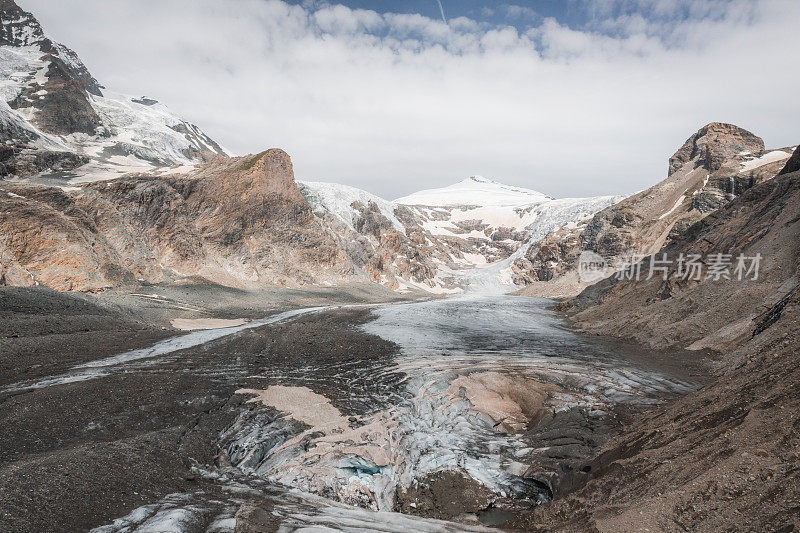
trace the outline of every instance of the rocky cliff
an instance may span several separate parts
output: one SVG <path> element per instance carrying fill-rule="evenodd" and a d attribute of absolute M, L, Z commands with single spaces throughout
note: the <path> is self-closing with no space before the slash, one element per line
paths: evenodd
<path fill-rule="evenodd" d="M 763 140 L 750 132 L 732 124 L 714 122 L 703 127 L 687 139 L 680 149 L 669 159 L 669 176 L 683 168 L 688 162 L 713 172 L 720 169 L 726 161 L 740 154 L 752 154 L 757 155 L 763 153 L 765 148 Z"/>
<path fill-rule="evenodd" d="M 222 157 L 181 174 L 162 170 L 69 189 L 0 182 L 0 284 L 23 286 L 41 284 L 61 290 L 94 290 L 135 280 L 154 282 L 199 277 L 218 284 L 240 287 L 342 282 L 353 273 L 353 266 L 319 224 L 295 184 L 289 155 L 279 150 L 269 150 L 257 155 L 231 159 Z"/>
<path fill-rule="evenodd" d="M 790 147 L 765 152 L 763 141 L 752 133 L 731 124 L 711 123 L 692 135 L 670 159 L 668 177 L 654 186 L 601 211 L 579 228 L 548 236 L 540 246 L 534 246 L 516 265 L 518 282 L 530 285 L 520 293 L 531 296 L 573 296 L 589 284 L 578 280 L 576 263 L 581 251 L 592 251 L 603 257 L 609 265 L 608 275 L 622 267 L 633 258 L 653 253 L 682 234 L 689 226 L 723 206 L 752 187 L 775 176 L 786 163 L 792 153 Z M 577 235 L 580 245 L 573 244 Z"/>

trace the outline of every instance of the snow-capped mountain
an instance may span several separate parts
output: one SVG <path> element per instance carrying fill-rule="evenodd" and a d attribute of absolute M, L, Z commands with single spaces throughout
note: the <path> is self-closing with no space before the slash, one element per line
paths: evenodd
<path fill-rule="evenodd" d="M 537 191 L 506 185 L 480 177 L 471 177 L 450 186 L 422 191 L 393 201 L 388 201 L 356 188 L 329 183 L 301 182 L 300 189 L 318 219 L 339 242 L 340 246 L 357 267 L 363 269 L 370 279 L 397 290 L 417 289 L 435 293 L 452 293 L 464 290 L 509 291 L 515 288 L 510 263 L 548 233 L 566 224 L 590 218 L 594 213 L 618 201 L 621 197 L 605 197 L 578 199 L 553 199 Z"/>
<path fill-rule="evenodd" d="M 34 16 L 20 8 L 11 0 L 3 0 L 0 4 L 0 170 L 0 177 L 36 178 L 47 183 L 53 180 L 81 182 L 113 178 L 128 172 L 148 170 L 156 166 L 190 165 L 226 151 L 194 125 L 180 118 L 152 98 L 127 96 L 107 90 L 97 82 L 72 50 L 49 39 Z"/>
<path fill-rule="evenodd" d="M 493 207 L 529 205 L 553 199 L 535 190 L 510 186 L 487 179 L 481 176 L 473 176 L 454 184 L 440 188 L 423 190 L 395 200 L 397 204 L 441 207 L 454 206 L 472 206 Z"/>
<path fill-rule="evenodd" d="M 505 185 L 479 176 L 474 176 L 446 187 L 421 191 L 396 200 L 397 204 L 406 206 L 415 216 L 422 228 L 439 239 L 449 243 L 464 255 L 463 259 L 467 265 L 478 266 L 494 263 L 512 254 L 528 239 L 528 229 L 538 217 L 537 207 L 554 200 L 538 191 Z"/>
<path fill-rule="evenodd" d="M 235 286 L 255 286 L 277 282 L 287 285 L 368 279 L 396 290 L 421 290 L 434 293 L 451 293 L 463 290 L 470 270 L 502 264 L 555 225 L 606 206 L 610 199 L 591 199 L 567 205 L 536 191 L 506 185 L 475 176 L 445 188 L 422 191 L 393 202 L 345 185 L 311 182 L 294 184 L 287 155 L 278 165 L 286 181 L 279 191 L 291 213 L 272 221 L 289 243 L 283 255 L 271 244 L 263 249 L 251 249 L 256 241 L 240 239 L 252 222 L 239 220 L 236 209 L 223 213 L 215 209 L 228 198 L 213 198 L 223 169 L 249 186 L 265 177 L 251 175 L 252 165 L 267 153 L 228 161 L 225 150 L 196 127 L 178 117 L 154 99 L 117 94 L 100 85 L 73 51 L 47 37 L 35 17 L 19 8 L 12 0 L 0 1 L 0 178 L 54 187 L 38 189 L 22 184 L 0 197 L 14 210 L 34 209 L 41 217 L 10 216 L 4 219 L 7 234 L 28 230 L 38 236 L 61 227 L 50 241 L 55 249 L 32 258 L 13 242 L 0 241 L 0 283 L 40 282 L 59 288 L 88 289 L 107 286 L 129 276 L 154 281 L 215 271 L 214 278 Z M 183 209 L 184 222 L 156 228 L 151 240 L 158 253 L 130 248 L 133 237 L 118 238 L 126 219 L 117 208 L 105 205 L 107 188 L 76 185 L 113 179 L 112 191 L 149 191 L 135 202 L 148 202 L 164 221 Z M 66 212 L 56 215 L 58 221 L 70 220 L 66 230 L 51 220 L 51 210 L 84 203 L 87 212 L 107 214 L 107 229 L 73 218 Z M 67 274 L 57 263 L 58 253 L 76 239 L 87 244 L 72 254 L 92 265 Z M 179 226 L 192 243 L 173 254 L 176 239 L 160 231 Z M 499 272 L 483 281 L 500 284 L 513 278 Z M 208 193 L 198 205 L 191 203 L 200 197 L 191 182 Z M 149 230 L 153 221 L 146 217 L 136 222 Z M 219 249 L 216 236 L 225 236 Z M 270 212 L 252 215 L 269 218 Z M 224 275 L 216 271 L 223 264 Z"/>

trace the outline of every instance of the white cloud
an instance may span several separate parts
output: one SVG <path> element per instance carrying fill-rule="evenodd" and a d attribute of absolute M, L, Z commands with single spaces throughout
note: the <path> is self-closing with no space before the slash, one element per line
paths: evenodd
<path fill-rule="evenodd" d="M 21 0 L 22 6 L 38 15 L 48 33 L 76 50 L 99 81 L 119 91 L 156 97 L 241 154 L 278 146 L 291 153 L 298 178 L 344 182 L 390 197 L 480 174 L 559 196 L 628 192 L 646 187 L 665 176 L 668 156 L 695 130 L 709 121 L 732 121 L 764 137 L 769 147 L 796 144 L 800 111 L 794 100 L 800 75 L 792 65 L 800 42 L 795 26 L 800 16 L 800 3 L 791 0 L 723 1 L 675 0 L 609 0 L 594 3 L 591 30 L 577 31 L 549 19 L 524 32 L 460 17 L 449 22 L 416 15 L 382 14 L 325 3 L 287 4 L 277 0 L 244 0 L 222 3 L 215 0 L 61 0 Z M 679 11 L 692 16 L 674 18 Z"/>
<path fill-rule="evenodd" d="M 528 7 L 511 4 L 504 4 L 501 8 L 507 17 L 514 19 L 527 19 L 534 20 L 538 15 L 534 9 Z"/>

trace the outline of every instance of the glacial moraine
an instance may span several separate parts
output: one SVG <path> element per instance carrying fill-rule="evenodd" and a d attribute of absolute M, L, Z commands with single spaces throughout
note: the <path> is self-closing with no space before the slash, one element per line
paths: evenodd
<path fill-rule="evenodd" d="M 60 501 L 37 518 L 47 521 L 56 513 L 64 526 L 83 528 L 105 525 L 97 531 L 232 531 L 235 523 L 243 530 L 291 530 L 308 526 L 341 529 L 456 531 L 500 525 L 518 510 L 550 499 L 583 479 L 587 463 L 627 406 L 647 404 L 692 390 L 693 383 L 639 367 L 613 351 L 568 331 L 548 300 L 470 295 L 444 299 L 280 314 L 225 330 L 203 330 L 177 336 L 143 349 L 79 363 L 71 372 L 7 386 L 6 422 L 33 425 L 36 439 L 19 430 L 17 460 L 0 469 L 0 501 L 8 497 L 12 482 L 33 490 L 45 483 L 42 456 L 64 461 L 98 447 L 110 458 L 94 473 L 73 474 L 68 495 L 55 486 L 48 489 Z M 172 450 L 156 462 L 133 459 L 121 444 L 133 438 L 141 449 Z M 108 491 L 122 483 L 127 488 L 117 501 L 103 506 Z M 99 501 L 95 515 L 81 511 L 89 501 Z M 55 421 L 69 419 L 73 429 L 58 428 Z M 83 382 L 64 380 L 90 371 Z M 160 468 L 158 477 L 142 470 Z M 36 450 L 40 461 L 25 459 Z"/>

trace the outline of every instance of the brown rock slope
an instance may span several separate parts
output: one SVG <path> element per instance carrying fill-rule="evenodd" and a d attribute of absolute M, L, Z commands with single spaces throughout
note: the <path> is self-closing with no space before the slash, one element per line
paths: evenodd
<path fill-rule="evenodd" d="M 800 180 L 797 172 L 781 175 L 749 190 L 728 205 L 692 226 L 678 239 L 663 248 L 655 257 L 665 255 L 672 261 L 667 281 L 659 271 L 648 281 L 649 258 L 642 261 L 640 282 L 620 280 L 613 276 L 590 287 L 564 306 L 575 313 L 572 319 L 576 326 L 587 332 L 609 334 L 657 347 L 677 346 L 695 349 L 710 348 L 720 351 L 738 345 L 752 333 L 765 311 L 786 296 L 797 285 L 797 270 L 800 257 Z M 677 272 L 679 255 L 701 255 L 701 281 L 680 279 Z M 739 282 L 735 270 L 739 254 L 749 258 L 761 254 L 757 281 L 750 275 Z M 713 254 L 730 254 L 731 266 L 726 274 L 730 279 L 707 277 Z"/>
<path fill-rule="evenodd" d="M 747 357 L 745 363 L 697 392 L 639 417 L 621 434 L 606 444 L 603 453 L 592 463 L 593 479 L 579 490 L 519 519 L 513 526 L 527 530 L 590 531 L 796 531 L 800 526 L 800 360 L 797 353 L 800 342 L 800 299 L 795 289 L 772 325 L 745 345 L 739 353 Z"/>
<path fill-rule="evenodd" d="M 187 174 L 150 173 L 87 185 L 75 190 L 2 183 L 0 189 L 0 284 L 22 286 L 40 284 L 60 290 L 95 290 L 137 279 L 158 282 L 198 276 L 223 285 L 242 287 L 274 285 L 298 286 L 303 284 L 342 281 L 352 272 L 352 266 L 333 240 L 324 233 L 295 184 L 289 155 L 280 150 L 269 150 L 257 155 L 231 159 L 221 157 Z"/>
<path fill-rule="evenodd" d="M 785 173 L 750 190 L 692 227 L 685 235 L 664 249 L 669 253 L 741 252 L 762 255 L 762 270 L 757 281 L 706 281 L 682 283 L 652 279 L 638 282 L 599 282 L 570 303 L 574 323 L 586 330 L 633 338 L 660 347 L 689 345 L 710 347 L 723 352 L 719 361 L 721 376 L 701 390 L 643 414 L 603 447 L 603 451 L 591 464 L 592 479 L 586 485 L 566 497 L 517 518 L 512 526 L 529 530 L 594 531 L 794 531 L 800 526 L 800 294 L 797 283 L 800 266 L 800 171 Z"/>
<path fill-rule="evenodd" d="M 578 281 L 576 263 L 581 251 L 588 250 L 598 253 L 613 266 L 620 266 L 633 254 L 647 254 L 654 253 L 680 235 L 688 227 L 754 186 L 776 175 L 790 155 L 790 149 L 775 150 L 765 155 L 764 144 L 759 137 L 735 125 L 722 123 L 710 123 L 692 135 L 670 159 L 668 177 L 656 185 L 599 212 L 586 223 L 569 231 L 562 229 L 546 237 L 539 246 L 532 246 L 525 258 L 519 259 L 517 282 L 531 286 L 520 293 L 529 296 L 574 296 L 587 285 Z M 578 246 L 574 245 L 576 235 L 579 240 Z"/>

